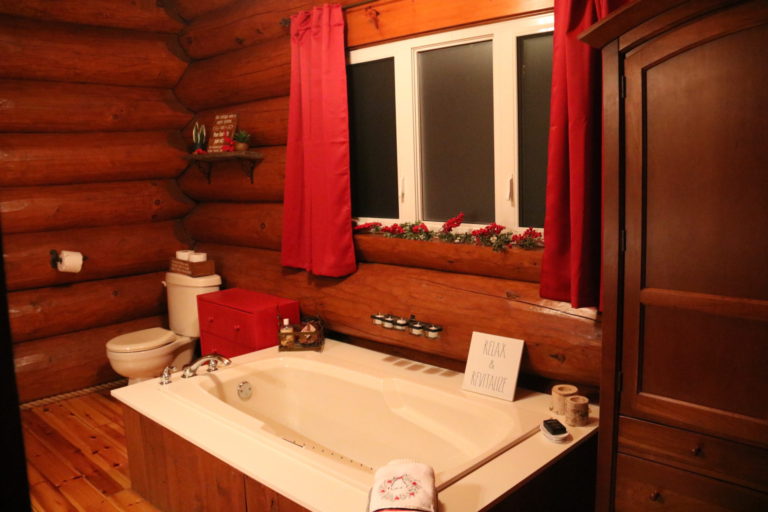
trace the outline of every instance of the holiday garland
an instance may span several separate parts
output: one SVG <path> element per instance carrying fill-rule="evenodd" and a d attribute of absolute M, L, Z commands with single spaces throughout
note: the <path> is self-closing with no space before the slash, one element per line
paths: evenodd
<path fill-rule="evenodd" d="M 439 240 L 444 242 L 462 244 L 471 244 L 490 247 L 495 251 L 502 251 L 510 247 L 518 247 L 524 249 L 534 249 L 543 247 L 544 243 L 542 233 L 535 229 L 529 228 L 519 235 L 504 231 L 505 227 L 493 222 L 486 226 L 469 232 L 457 233 L 452 231 L 463 223 L 464 213 L 459 214 L 445 222 L 439 231 L 430 230 L 423 222 L 401 223 L 395 223 L 389 226 L 384 226 L 379 222 L 371 222 L 358 225 L 353 228 L 356 233 L 378 233 L 388 237 L 427 241 L 432 240 Z"/>

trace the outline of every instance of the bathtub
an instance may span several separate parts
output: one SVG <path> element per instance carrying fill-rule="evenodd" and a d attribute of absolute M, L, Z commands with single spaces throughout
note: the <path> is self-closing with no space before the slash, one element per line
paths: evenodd
<path fill-rule="evenodd" d="M 448 496 L 475 472 L 534 437 L 540 440 L 539 423 L 549 416 L 547 396 L 520 390 L 514 403 L 461 390 L 462 374 L 329 340 L 323 352 L 278 352 L 276 347 L 233 358 L 233 364 L 210 374 L 202 367 L 195 378 L 183 379 L 176 372 L 170 385 L 161 386 L 157 379 L 112 391 L 117 399 L 253 478 L 311 510 L 364 510 L 375 469 L 393 459 L 411 458 L 433 466 L 439 492 Z M 454 508 L 465 512 L 474 508 Z"/>

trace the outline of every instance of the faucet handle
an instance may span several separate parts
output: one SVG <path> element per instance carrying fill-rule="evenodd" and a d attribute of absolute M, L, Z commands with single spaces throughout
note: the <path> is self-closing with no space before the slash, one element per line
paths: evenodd
<path fill-rule="evenodd" d="M 172 383 L 171 378 L 171 373 L 176 370 L 176 367 L 171 365 L 172 366 L 166 366 L 163 370 L 161 377 L 160 385 L 164 385 L 170 384 Z"/>
<path fill-rule="evenodd" d="M 208 363 L 207 372 L 214 372 L 218 370 L 218 360 L 216 359 L 211 359 Z"/>

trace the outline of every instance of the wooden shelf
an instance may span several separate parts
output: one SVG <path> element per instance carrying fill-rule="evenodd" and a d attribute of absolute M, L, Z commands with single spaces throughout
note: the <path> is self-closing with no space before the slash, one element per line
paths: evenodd
<path fill-rule="evenodd" d="M 211 174 L 214 163 L 236 160 L 240 162 L 243 172 L 250 178 L 250 182 L 253 183 L 253 173 L 256 166 L 264 159 L 261 153 L 253 151 L 235 151 L 233 152 L 222 152 L 184 155 L 190 162 L 188 166 L 195 165 L 198 169 L 206 178 L 209 184 L 211 181 Z"/>

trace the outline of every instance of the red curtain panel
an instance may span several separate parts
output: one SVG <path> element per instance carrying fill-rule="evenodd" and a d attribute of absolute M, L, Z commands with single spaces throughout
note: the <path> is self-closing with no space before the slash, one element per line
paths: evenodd
<path fill-rule="evenodd" d="M 551 106 L 546 197 L 545 232 L 546 242 L 543 255 L 540 294 L 545 298 L 569 302 L 575 307 L 599 306 L 600 300 L 601 236 L 601 77 L 600 52 L 578 40 L 578 35 L 626 1 L 620 0 L 557 0 L 554 9 L 555 18 Z"/>
<path fill-rule="evenodd" d="M 291 19 L 291 74 L 281 262 L 285 266 L 302 268 L 316 275 L 339 277 L 353 273 L 356 269 L 352 232 L 352 221 L 349 176 L 349 141 L 344 39 L 344 22 L 341 7 L 337 5 L 324 5 L 294 15 Z"/>

